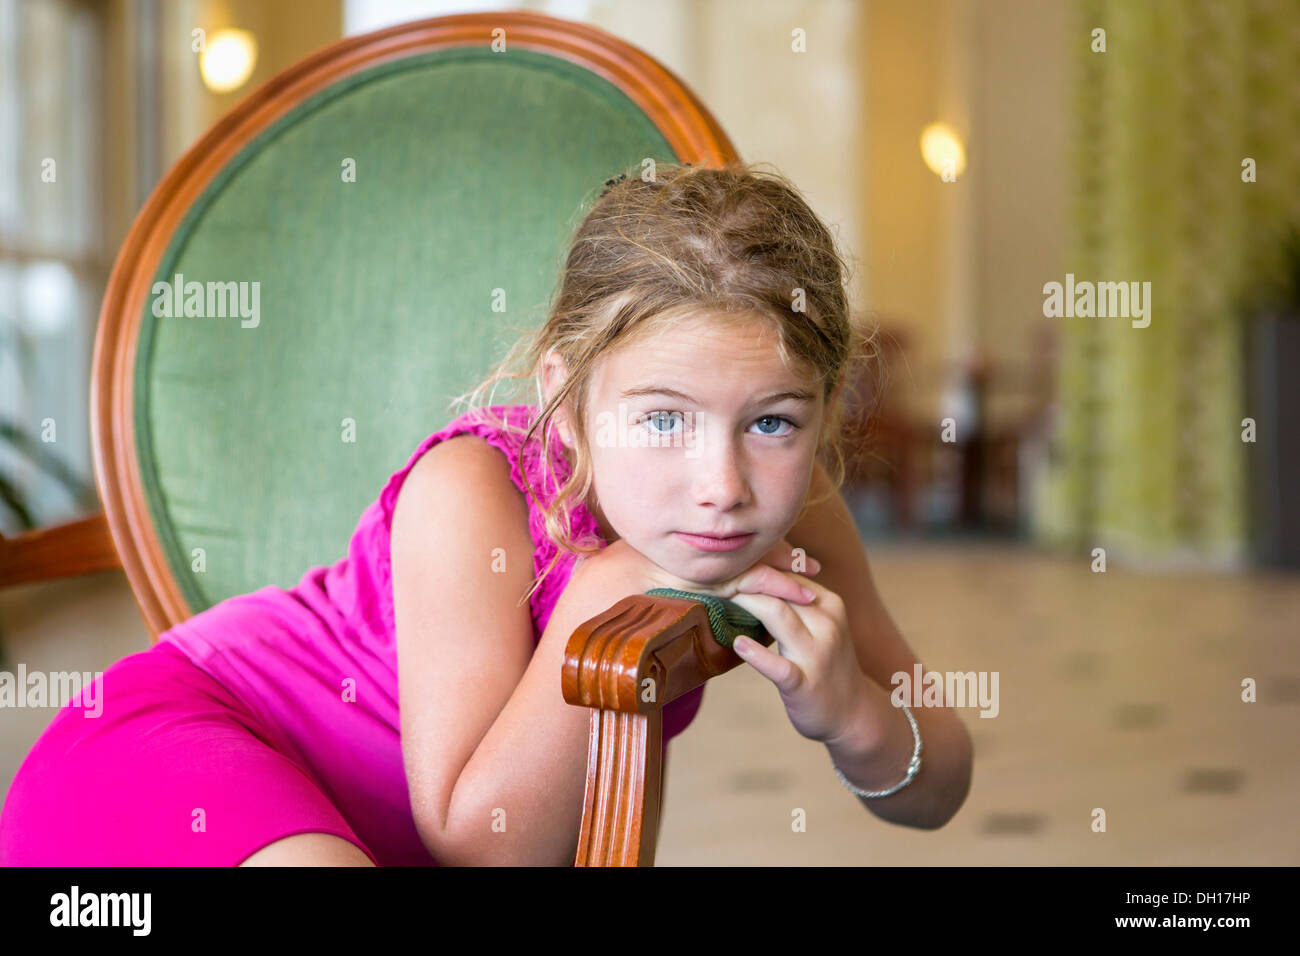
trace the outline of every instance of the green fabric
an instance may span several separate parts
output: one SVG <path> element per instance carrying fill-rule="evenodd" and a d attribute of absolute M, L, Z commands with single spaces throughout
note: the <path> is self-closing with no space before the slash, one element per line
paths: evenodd
<path fill-rule="evenodd" d="M 644 592 L 649 595 L 696 601 L 706 606 L 714 639 L 724 647 L 731 648 L 736 636 L 745 635 L 761 643 L 765 632 L 759 619 L 732 601 L 707 594 L 669 588 L 657 588 Z"/>
<path fill-rule="evenodd" d="M 449 400 L 478 382 L 514 339 L 543 321 L 568 239 L 608 177 L 650 158 L 677 161 L 649 117 L 608 82 L 564 60 L 517 48 L 503 54 L 475 48 L 438 51 L 388 63 L 342 81 L 302 104 L 244 148 L 210 184 L 182 221 L 161 260 L 155 281 L 260 282 L 260 323 L 245 329 L 239 317 L 154 317 L 152 295 L 147 296 L 137 356 L 135 407 L 138 452 L 149 509 L 179 584 L 193 612 L 265 585 L 290 586 L 310 567 L 340 560 L 362 512 L 424 437 L 442 428 L 456 413 Z M 520 388 L 503 385 L 493 403 L 537 400 L 530 381 Z M 344 160 L 355 160 L 355 182 L 344 182 Z"/>
<path fill-rule="evenodd" d="M 1066 43 L 1078 69 L 1071 104 L 1073 194 L 1069 210 L 1070 244 L 1065 271 L 1087 281 L 1151 281 L 1150 326 L 1134 329 L 1126 319 L 1061 318 L 1060 418 L 1050 469 L 1035 508 L 1037 534 L 1047 543 L 1144 562 L 1193 558 L 1197 563 L 1238 564 L 1247 554 L 1246 465 L 1258 446 L 1241 442 L 1242 419 L 1262 413 L 1245 407 L 1241 299 L 1270 267 L 1282 224 L 1300 220 L 1300 151 L 1295 150 L 1295 90 L 1300 80 L 1300 6 L 1271 0 L 1249 0 L 1228 4 L 1210 0 L 1075 0 Z M 1107 51 L 1092 52 L 1091 30 L 1106 29 Z M 1242 160 L 1257 161 L 1257 183 L 1242 182 Z"/>

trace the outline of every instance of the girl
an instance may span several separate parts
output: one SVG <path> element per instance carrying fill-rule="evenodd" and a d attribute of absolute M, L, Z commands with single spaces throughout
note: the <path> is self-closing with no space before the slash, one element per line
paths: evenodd
<path fill-rule="evenodd" d="M 550 314 L 475 390 L 458 398 L 469 410 L 423 441 L 363 514 L 342 561 L 309 570 L 291 590 L 269 587 L 225 601 L 164 632 L 155 647 L 120 660 L 102 674 L 103 717 L 89 720 L 75 702 L 62 709 L 21 766 L 0 816 L 0 865 L 293 865 L 571 864 L 576 850 L 587 755 L 588 711 L 564 703 L 559 684 L 564 646 L 573 630 L 627 595 L 667 586 L 728 597 L 760 619 L 775 644 L 736 640 L 736 652 L 776 686 L 793 727 L 825 746 L 840 780 L 883 819 L 920 827 L 940 827 L 964 801 L 972 764 L 969 736 L 949 709 L 898 713 L 885 688 L 916 662 L 876 595 L 858 535 L 840 496 L 841 384 L 853 379 L 868 342 L 850 319 L 840 259 L 827 229 L 784 177 L 739 162 L 720 169 L 660 165 L 652 176 L 613 179 L 577 229 Z M 537 386 L 538 405 L 484 405 L 484 392 L 503 379 L 528 376 Z M 696 717 L 703 687 L 664 706 L 664 746 Z M 526 372 L 509 371 L 522 352 Z"/>

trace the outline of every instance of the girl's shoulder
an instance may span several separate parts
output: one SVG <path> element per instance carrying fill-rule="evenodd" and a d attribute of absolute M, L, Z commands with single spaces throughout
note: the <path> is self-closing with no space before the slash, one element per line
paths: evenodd
<path fill-rule="evenodd" d="M 391 474 L 379 497 L 378 504 L 387 524 L 391 527 L 391 520 L 397 497 L 405 480 L 413 468 L 430 449 L 451 438 L 466 434 L 477 435 L 504 454 L 510 462 L 511 476 L 516 486 L 523 490 L 523 471 L 520 466 L 520 450 L 535 409 L 527 405 L 498 405 L 472 409 L 458 416 L 442 428 L 422 440 L 402 467 Z"/>

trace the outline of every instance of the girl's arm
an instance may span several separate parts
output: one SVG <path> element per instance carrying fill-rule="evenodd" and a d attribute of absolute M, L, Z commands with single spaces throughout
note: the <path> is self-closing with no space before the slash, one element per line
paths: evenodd
<path fill-rule="evenodd" d="M 560 681 L 564 650 L 573 631 L 630 592 L 620 549 L 579 562 L 534 652 L 530 607 L 517 604 L 532 580 L 533 554 L 526 503 L 511 479 L 507 459 L 479 437 L 459 436 L 435 446 L 410 470 L 394 510 L 391 553 L 403 754 L 413 815 L 420 837 L 435 860 L 446 865 L 570 865 L 576 854 L 586 776 L 590 710 L 564 701 Z"/>
<path fill-rule="evenodd" d="M 507 459 L 479 436 L 460 435 L 434 446 L 411 468 L 400 490 L 392 519 L 391 555 L 402 751 L 413 818 L 420 837 L 435 860 L 449 865 L 480 862 L 462 853 L 447 814 L 463 771 L 518 685 L 533 653 L 533 628 L 529 604 L 518 605 L 532 578 L 533 552 L 526 502 L 511 480 Z"/>
<path fill-rule="evenodd" d="M 560 678 L 564 653 L 570 636 L 578 627 L 627 594 L 620 587 L 620 577 L 596 556 L 580 562 L 554 609 L 538 647 L 513 693 L 461 772 L 448 810 L 446 844 L 455 848 L 456 861 L 480 865 L 567 866 L 574 862 L 580 830 L 590 734 L 590 709 L 569 704 L 562 697 Z"/>
<path fill-rule="evenodd" d="M 864 790 L 885 790 L 904 778 L 915 741 L 905 715 L 888 699 L 895 686 L 892 675 L 902 672 L 911 678 L 917 659 L 890 616 L 875 588 L 860 535 L 842 496 L 837 492 L 813 507 L 787 534 L 788 541 L 822 563 L 816 581 L 843 599 L 860 668 L 867 679 L 858 721 L 842 740 L 827 743 L 829 755 L 848 779 Z M 911 707 L 923 742 L 921 769 L 909 785 L 887 797 L 860 799 L 861 804 L 882 820 L 925 829 L 935 829 L 947 823 L 965 801 L 972 777 L 973 749 L 969 733 L 949 701 L 946 707 Z M 830 480 L 818 462 L 810 486 L 810 498 L 819 498 L 830 489 Z M 873 734 L 870 728 L 885 728 Z"/>

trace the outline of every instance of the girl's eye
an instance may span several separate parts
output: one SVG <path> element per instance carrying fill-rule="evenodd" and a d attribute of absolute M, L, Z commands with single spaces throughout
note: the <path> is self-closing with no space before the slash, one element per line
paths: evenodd
<path fill-rule="evenodd" d="M 767 415 L 758 419 L 754 424 L 761 429 L 757 434 L 773 437 L 789 437 L 799 426 L 789 419 L 782 416 Z M 673 436 L 678 434 L 678 430 L 674 428 L 672 423 L 683 420 L 672 416 L 680 416 L 679 412 L 657 411 L 644 416 L 642 421 L 648 423 L 650 432 L 656 435 Z M 774 422 L 778 427 L 782 422 L 790 427 L 789 431 L 783 432 L 765 430 L 771 427 Z"/>
<path fill-rule="evenodd" d="M 661 435 L 673 435 L 677 433 L 675 429 L 666 429 L 660 426 L 673 415 L 680 414 L 673 412 L 653 412 L 646 416 L 643 421 L 657 423 L 652 425 L 649 430 L 654 434 Z"/>
<path fill-rule="evenodd" d="M 790 426 L 790 431 L 779 433 L 771 431 L 760 430 L 759 434 L 775 437 L 789 437 L 798 426 L 790 420 L 782 416 L 770 416 L 764 416 L 756 421 L 755 425 L 762 425 L 762 423 L 784 423 Z"/>

